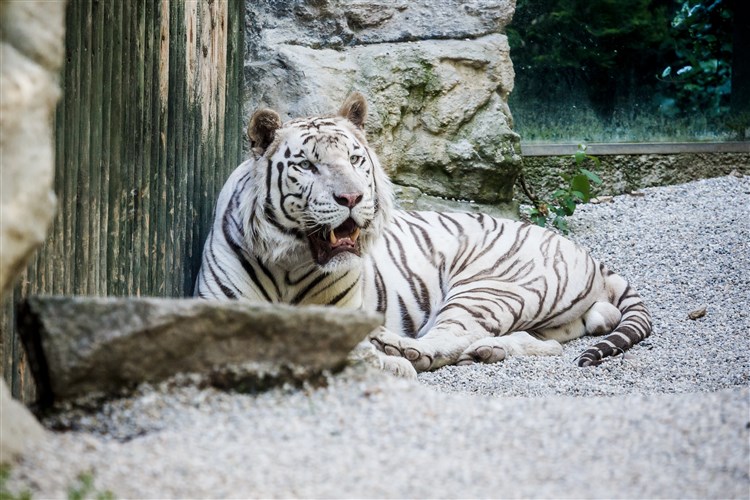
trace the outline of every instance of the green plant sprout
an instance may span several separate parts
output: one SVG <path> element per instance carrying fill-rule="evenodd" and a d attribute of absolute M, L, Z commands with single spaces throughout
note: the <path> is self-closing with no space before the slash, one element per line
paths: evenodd
<path fill-rule="evenodd" d="M 525 194 L 533 205 L 525 209 L 525 213 L 532 222 L 542 227 L 549 224 L 564 234 L 569 232 L 567 217 L 571 216 L 575 211 L 577 204 L 590 202 L 595 187 L 602 184 L 601 178 L 594 172 L 583 167 L 585 161 L 592 162 L 597 168 L 601 165 L 599 159 L 586 152 L 587 146 L 580 143 L 576 152 L 572 155 L 578 167 L 576 174 L 561 174 L 561 178 L 565 181 L 565 186 L 553 192 L 549 200 L 540 199 L 533 194 L 526 184 L 523 174 L 519 178 L 519 182 Z"/>
<path fill-rule="evenodd" d="M 7 482 L 10 476 L 10 467 L 3 465 L 5 466 L 0 467 L 0 500 L 31 500 L 31 494 L 27 489 L 18 493 L 14 493 L 9 490 L 7 486 Z"/>
<path fill-rule="evenodd" d="M 68 487 L 67 496 L 69 500 L 86 500 L 90 499 L 99 500 L 114 500 L 115 496 L 110 490 L 100 491 L 95 489 L 93 474 L 90 472 L 83 472 L 78 475 L 74 483 Z M 32 500 L 32 495 L 30 491 L 24 490 L 18 493 L 14 493 L 9 490 L 7 486 L 7 482 L 10 476 L 10 468 L 3 465 L 0 469 L 0 500 Z"/>
<path fill-rule="evenodd" d="M 114 500 L 114 494 L 110 491 L 97 491 L 95 488 L 93 474 L 90 472 L 83 472 L 78 475 L 75 483 L 68 488 L 68 500 L 86 500 L 92 498 L 96 500 Z"/>

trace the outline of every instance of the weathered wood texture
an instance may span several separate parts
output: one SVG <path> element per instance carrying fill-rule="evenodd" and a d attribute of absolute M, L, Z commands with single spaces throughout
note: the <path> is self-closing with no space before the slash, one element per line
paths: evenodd
<path fill-rule="evenodd" d="M 13 304 L 26 294 L 79 294 L 101 296 L 152 296 L 175 297 L 190 295 L 216 197 L 224 179 L 240 161 L 242 136 L 241 99 L 243 56 L 244 2 L 237 0 L 72 0 L 68 6 L 66 24 L 66 61 L 61 79 L 64 93 L 56 115 L 56 167 L 55 190 L 59 198 L 59 210 L 50 235 L 14 291 Z M 34 397 L 34 390 L 14 325 L 13 305 L 9 300 L 2 309 L 2 371 L 15 396 L 28 401 Z"/>

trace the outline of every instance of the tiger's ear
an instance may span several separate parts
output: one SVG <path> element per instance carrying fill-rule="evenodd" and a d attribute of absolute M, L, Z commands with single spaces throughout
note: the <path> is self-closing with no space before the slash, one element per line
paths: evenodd
<path fill-rule="evenodd" d="M 358 92 L 354 92 L 349 95 L 339 111 L 339 115 L 346 118 L 356 126 L 361 129 L 364 129 L 367 112 L 367 104 L 364 96 Z"/>
<path fill-rule="evenodd" d="M 251 147 L 257 154 L 262 155 L 274 139 L 276 131 L 282 126 L 281 118 L 278 113 L 270 109 L 260 109 L 253 114 L 248 127 L 247 132 Z"/>

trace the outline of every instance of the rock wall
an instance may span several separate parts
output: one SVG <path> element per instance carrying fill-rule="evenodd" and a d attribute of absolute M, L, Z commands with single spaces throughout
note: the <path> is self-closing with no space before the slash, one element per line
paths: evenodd
<path fill-rule="evenodd" d="M 58 73 L 63 61 L 65 2 L 4 2 L 0 3 L 0 131 L 0 251 L 0 297 L 5 297 L 14 280 L 25 267 L 30 255 L 44 240 L 55 212 L 56 200 L 52 188 L 54 169 L 53 135 L 51 126 L 54 109 L 60 95 Z"/>
<path fill-rule="evenodd" d="M 347 94 L 356 89 L 366 94 L 371 108 L 367 126 L 370 140 L 395 182 L 408 188 L 411 197 L 416 191 L 438 197 L 494 204 L 511 202 L 514 181 L 520 169 L 519 138 L 513 131 L 507 98 L 513 87 L 514 74 L 504 27 L 510 22 L 515 6 L 514 0 L 427 0 L 407 1 L 319 0 L 311 2 L 288 0 L 248 1 L 245 74 L 245 116 L 261 105 L 277 109 L 286 118 L 336 111 Z"/>
<path fill-rule="evenodd" d="M 596 189 L 599 195 L 615 195 L 633 191 L 647 187 L 679 184 L 702 179 L 728 175 L 734 171 L 743 175 L 750 175 L 750 153 L 681 153 L 680 154 L 620 155 L 596 155 L 601 162 L 599 168 L 595 169 L 604 183 Z M 524 157 L 524 174 L 527 184 L 533 188 L 538 195 L 548 196 L 562 185 L 561 173 L 573 174 L 578 168 L 571 156 L 557 157 Z"/>

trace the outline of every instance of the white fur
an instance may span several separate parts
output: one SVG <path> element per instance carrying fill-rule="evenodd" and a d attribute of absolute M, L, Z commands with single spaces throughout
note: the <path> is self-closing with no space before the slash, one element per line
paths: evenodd
<path fill-rule="evenodd" d="M 608 302 L 596 302 L 584 316 L 583 320 L 585 324 L 586 333 L 590 335 L 603 335 L 611 332 L 620 322 L 622 315 L 618 308 Z"/>

